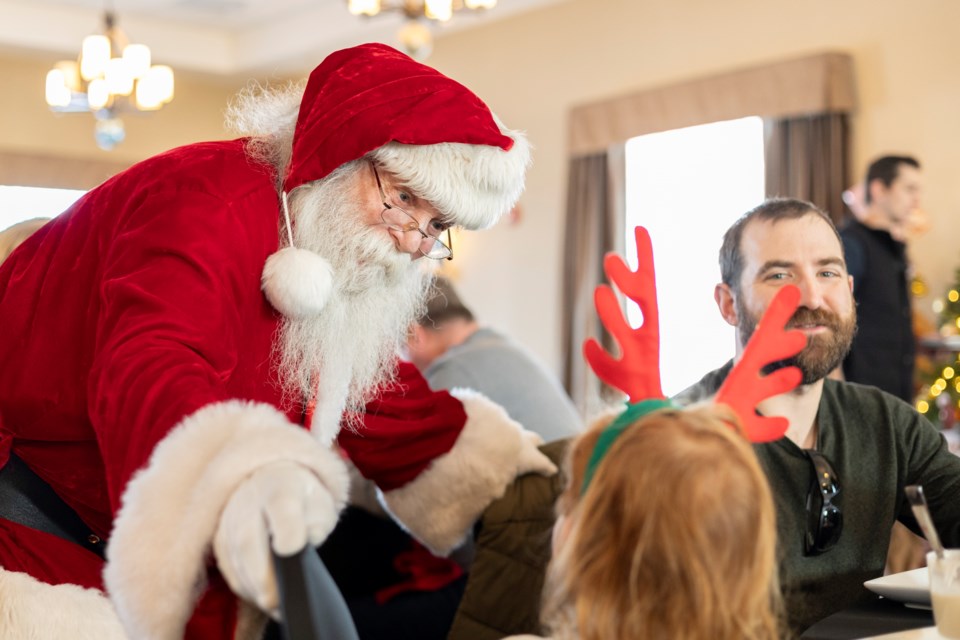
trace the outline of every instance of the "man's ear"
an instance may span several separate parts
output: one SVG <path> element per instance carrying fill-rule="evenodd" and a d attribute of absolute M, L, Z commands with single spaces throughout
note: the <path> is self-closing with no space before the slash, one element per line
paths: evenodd
<path fill-rule="evenodd" d="M 729 286 L 723 283 L 720 283 L 715 286 L 714 297 L 721 314 L 725 321 L 732 326 L 736 327 L 740 323 L 738 319 L 734 294 Z"/>
<path fill-rule="evenodd" d="M 412 325 L 408 334 L 408 344 L 418 345 L 423 343 L 425 339 L 426 330 L 423 326 L 416 322 L 415 321 Z"/>
<path fill-rule="evenodd" d="M 870 203 L 871 205 L 881 200 L 885 195 L 888 189 L 888 188 L 880 178 L 875 178 L 866 187 L 870 197 Z"/>

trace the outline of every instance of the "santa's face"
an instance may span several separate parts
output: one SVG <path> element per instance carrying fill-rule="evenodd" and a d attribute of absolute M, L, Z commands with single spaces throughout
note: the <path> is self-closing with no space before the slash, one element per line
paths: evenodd
<path fill-rule="evenodd" d="M 444 222 L 440 213 L 431 203 L 418 196 L 399 182 L 393 175 L 372 163 L 366 163 L 365 168 L 357 172 L 357 182 L 355 186 L 362 209 L 364 223 L 385 233 L 397 252 L 408 255 L 410 260 L 415 260 L 429 253 L 436 240 L 444 233 L 449 225 Z"/>
<path fill-rule="evenodd" d="M 316 422 L 320 429 L 334 434 L 344 410 L 360 410 L 370 391 L 391 379 L 399 350 L 406 340 L 407 330 L 421 313 L 430 280 L 422 262 L 412 262 L 413 254 L 421 255 L 414 243 L 404 244 L 383 223 L 375 224 L 371 218 L 379 219 L 383 207 L 368 163 L 354 163 L 344 171 L 295 192 L 289 201 L 294 222 L 294 245 L 321 255 L 333 267 L 333 294 L 321 313 L 316 317 L 284 320 L 278 339 L 278 376 L 289 401 L 298 402 L 317 396 Z M 427 211 L 417 201 L 418 214 Z"/>

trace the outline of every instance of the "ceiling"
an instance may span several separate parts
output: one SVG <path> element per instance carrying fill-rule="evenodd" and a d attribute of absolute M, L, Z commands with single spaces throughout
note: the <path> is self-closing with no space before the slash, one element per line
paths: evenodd
<path fill-rule="evenodd" d="M 178 71 L 188 71 L 231 79 L 305 74 L 332 50 L 369 41 L 378 41 L 398 46 L 395 33 L 404 20 L 398 13 L 386 13 L 371 19 L 348 14 L 345 0 L 0 0 L 0 50 L 69 59 L 76 57 L 83 36 L 102 30 L 102 16 L 107 7 L 113 7 L 119 25 L 132 42 L 140 42 L 151 47 L 155 63 L 168 64 Z M 434 27 L 435 37 L 503 19 L 564 0 L 499 0 L 498 5 L 489 11 L 458 13 L 450 22 Z"/>

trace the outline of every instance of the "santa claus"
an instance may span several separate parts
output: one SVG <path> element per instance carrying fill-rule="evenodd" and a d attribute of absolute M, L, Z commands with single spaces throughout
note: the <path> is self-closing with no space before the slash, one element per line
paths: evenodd
<path fill-rule="evenodd" d="M 506 129 L 473 92 L 387 46 L 370 44 L 333 53 L 315 69 L 304 86 L 246 92 L 231 109 L 231 117 L 245 137 L 178 148 L 141 162 L 98 187 L 29 238 L 0 267 L 0 636 L 25 638 L 257 638 L 279 603 L 269 553 L 289 554 L 322 541 L 334 526 L 347 494 L 347 474 L 340 450 L 378 487 L 387 510 L 424 544 L 440 554 L 456 546 L 483 508 L 519 474 L 556 470 L 536 449 L 537 438 L 480 395 L 432 393 L 411 366 L 396 364 L 396 353 L 420 308 L 430 277 L 417 258 L 452 258 L 448 229 L 489 227 L 515 204 L 522 190 L 530 150 L 522 134 Z"/>

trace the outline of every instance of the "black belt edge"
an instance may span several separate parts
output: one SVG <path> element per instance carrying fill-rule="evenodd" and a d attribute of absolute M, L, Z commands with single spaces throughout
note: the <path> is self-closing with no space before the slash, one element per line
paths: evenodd
<path fill-rule="evenodd" d="M 57 536 L 82 547 L 105 559 L 105 542 L 87 526 L 77 514 L 49 485 L 33 472 L 23 460 L 11 452 L 8 462 L 0 471 L 0 517 L 24 526 Z"/>

